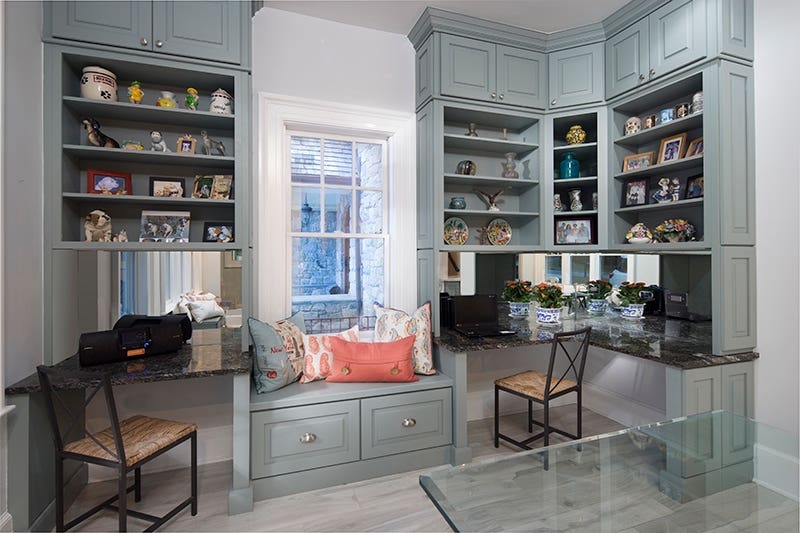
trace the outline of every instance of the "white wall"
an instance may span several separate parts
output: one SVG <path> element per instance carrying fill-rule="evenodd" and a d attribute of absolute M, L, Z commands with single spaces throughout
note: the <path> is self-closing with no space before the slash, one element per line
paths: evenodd
<path fill-rule="evenodd" d="M 757 326 L 759 359 L 756 363 L 756 419 L 797 434 L 800 415 L 798 390 L 800 386 L 800 304 L 797 299 L 800 294 L 800 220 L 798 216 L 798 202 L 800 198 L 800 153 L 797 149 L 797 119 L 794 115 L 793 95 L 800 82 L 797 59 L 793 52 L 787 56 L 787 45 L 796 41 L 796 21 L 800 19 L 800 1 L 759 0 L 755 3 L 755 107 L 757 210 Z"/>

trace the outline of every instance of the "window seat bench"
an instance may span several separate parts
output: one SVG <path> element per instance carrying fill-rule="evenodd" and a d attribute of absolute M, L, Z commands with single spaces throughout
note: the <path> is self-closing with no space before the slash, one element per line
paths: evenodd
<path fill-rule="evenodd" d="M 410 383 L 329 383 L 322 381 L 305 384 L 295 383 L 276 391 L 258 395 L 251 389 L 250 403 L 251 473 L 254 501 L 448 463 L 451 459 L 453 436 L 452 403 L 452 380 L 443 374 L 432 376 L 418 376 L 419 381 Z"/>

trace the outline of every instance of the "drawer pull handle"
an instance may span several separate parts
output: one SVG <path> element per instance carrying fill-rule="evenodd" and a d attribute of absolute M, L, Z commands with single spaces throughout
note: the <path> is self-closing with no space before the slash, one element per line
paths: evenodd
<path fill-rule="evenodd" d="M 310 433 L 304 433 L 299 439 L 301 443 L 310 443 L 314 442 L 317 438 L 316 434 Z"/>
<path fill-rule="evenodd" d="M 401 424 L 405 427 L 414 427 L 417 423 L 415 419 L 411 418 L 404 418 Z"/>

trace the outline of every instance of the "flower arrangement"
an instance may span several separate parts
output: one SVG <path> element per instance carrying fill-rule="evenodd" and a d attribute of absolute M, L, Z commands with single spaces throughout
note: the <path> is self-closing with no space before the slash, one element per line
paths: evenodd
<path fill-rule="evenodd" d="M 627 241 L 635 244 L 644 243 L 648 243 L 652 241 L 653 237 L 652 233 L 645 224 L 640 222 L 632 226 L 625 236 Z"/>
<path fill-rule="evenodd" d="M 514 302 L 523 303 L 531 301 L 533 294 L 532 283 L 529 281 L 515 279 L 506 281 L 502 295 L 503 299 L 509 302 Z"/>
<path fill-rule="evenodd" d="M 611 282 L 601 279 L 589 281 L 587 285 L 587 291 L 591 299 L 604 299 L 611 293 L 612 287 Z"/>
<path fill-rule="evenodd" d="M 547 283 L 538 283 L 533 289 L 533 298 L 539 305 L 542 308 L 560 309 L 564 302 L 564 298 L 562 290 L 559 285 Z"/>
<path fill-rule="evenodd" d="M 623 307 L 633 304 L 642 304 L 650 300 L 651 296 L 647 295 L 643 296 L 642 293 L 646 288 L 646 284 L 643 282 L 637 282 L 633 283 L 625 281 L 617 289 L 617 298 Z"/>
<path fill-rule="evenodd" d="M 656 226 L 653 232 L 660 242 L 680 242 L 690 240 L 695 236 L 696 231 L 694 226 L 685 219 L 669 219 Z"/>

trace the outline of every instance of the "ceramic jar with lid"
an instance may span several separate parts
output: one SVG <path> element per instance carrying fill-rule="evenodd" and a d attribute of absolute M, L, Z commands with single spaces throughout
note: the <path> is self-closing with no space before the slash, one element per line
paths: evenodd
<path fill-rule="evenodd" d="M 581 144 L 585 141 L 586 137 L 586 133 L 580 125 L 574 125 L 570 127 L 570 128 L 565 137 L 568 144 L 573 145 L 577 144 Z"/>
<path fill-rule="evenodd" d="M 212 93 L 210 102 L 209 111 L 214 113 L 228 115 L 233 114 L 232 106 L 233 98 L 228 92 L 221 88 L 219 88 Z"/>
<path fill-rule="evenodd" d="M 642 120 L 636 116 L 632 116 L 626 120 L 625 124 L 624 133 L 625 136 L 637 133 L 641 130 L 642 124 Z"/>
<path fill-rule="evenodd" d="M 116 75 L 112 72 L 98 66 L 87 66 L 82 69 L 82 75 L 80 83 L 81 89 L 81 97 L 90 99 L 117 102 L 117 86 Z"/>
<path fill-rule="evenodd" d="M 692 113 L 697 113 L 703 111 L 703 95 L 702 91 L 698 91 L 700 92 L 695 93 L 692 97 L 691 109 Z"/>

